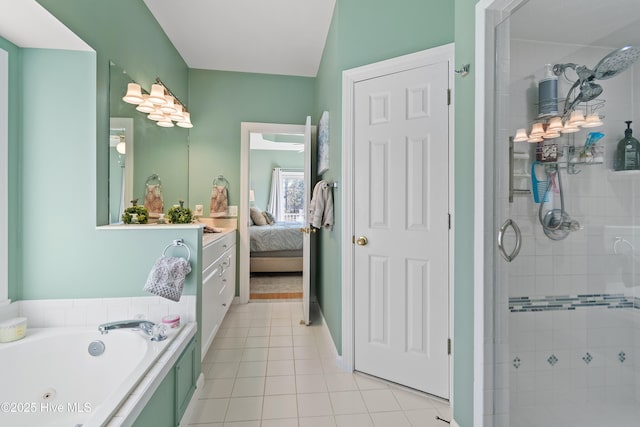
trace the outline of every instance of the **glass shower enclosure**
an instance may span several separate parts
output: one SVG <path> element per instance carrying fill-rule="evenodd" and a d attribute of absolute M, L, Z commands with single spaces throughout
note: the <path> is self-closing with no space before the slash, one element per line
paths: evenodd
<path fill-rule="evenodd" d="M 640 134 L 640 48 L 623 58 L 621 47 L 640 47 L 640 1 L 620 0 L 608 2 L 525 0 L 502 15 L 495 24 L 493 108 L 490 143 L 485 146 L 485 298 L 487 302 L 485 342 L 490 344 L 485 353 L 485 394 L 484 425 L 500 427 L 590 427 L 640 425 L 640 169 L 617 170 L 618 142 L 625 137 L 626 122 Z M 542 105 L 539 85 L 555 67 L 557 94 L 550 104 Z"/>

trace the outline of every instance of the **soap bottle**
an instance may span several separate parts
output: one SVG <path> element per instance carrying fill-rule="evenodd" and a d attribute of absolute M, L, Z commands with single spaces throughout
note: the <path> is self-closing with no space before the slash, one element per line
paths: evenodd
<path fill-rule="evenodd" d="M 558 77 L 553 72 L 551 64 L 545 64 L 545 76 L 539 81 L 538 88 L 538 103 L 539 117 L 558 116 L 558 97 L 557 93 L 558 89 Z"/>
<path fill-rule="evenodd" d="M 614 169 L 618 171 L 627 170 L 636 170 L 640 169 L 640 142 L 632 136 L 632 130 L 630 127 L 631 121 L 626 121 L 627 127 L 625 131 L 625 136 L 618 144 L 617 146 Z"/>

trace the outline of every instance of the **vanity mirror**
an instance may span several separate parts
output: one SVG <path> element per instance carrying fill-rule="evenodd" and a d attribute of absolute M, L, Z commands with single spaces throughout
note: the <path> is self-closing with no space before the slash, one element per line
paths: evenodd
<path fill-rule="evenodd" d="M 145 114 L 136 110 L 136 106 L 123 101 L 129 83 L 135 80 L 121 67 L 112 62 L 110 66 L 109 83 L 109 100 L 110 122 L 109 149 L 109 224 L 120 223 L 122 211 L 131 205 L 131 200 L 137 199 L 139 204 L 144 203 L 147 178 L 155 175 L 162 178 L 162 188 L 165 211 L 180 200 L 185 200 L 188 207 L 188 129 L 176 126 L 171 128 L 160 127 Z"/>

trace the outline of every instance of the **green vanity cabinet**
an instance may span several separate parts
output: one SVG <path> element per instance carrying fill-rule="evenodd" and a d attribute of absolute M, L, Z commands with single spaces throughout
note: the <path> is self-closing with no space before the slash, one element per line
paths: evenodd
<path fill-rule="evenodd" d="M 196 383 L 199 373 L 197 359 L 199 355 L 196 337 L 193 338 L 164 379 L 134 423 L 133 427 L 177 427 L 196 388 Z"/>

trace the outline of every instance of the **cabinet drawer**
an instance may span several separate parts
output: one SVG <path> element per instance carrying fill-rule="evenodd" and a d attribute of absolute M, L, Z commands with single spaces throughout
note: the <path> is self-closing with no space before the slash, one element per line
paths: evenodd
<path fill-rule="evenodd" d="M 218 259 L 223 253 L 233 246 L 236 242 L 236 233 L 237 232 L 233 231 L 221 237 L 203 248 L 203 269 L 205 269 Z"/>

